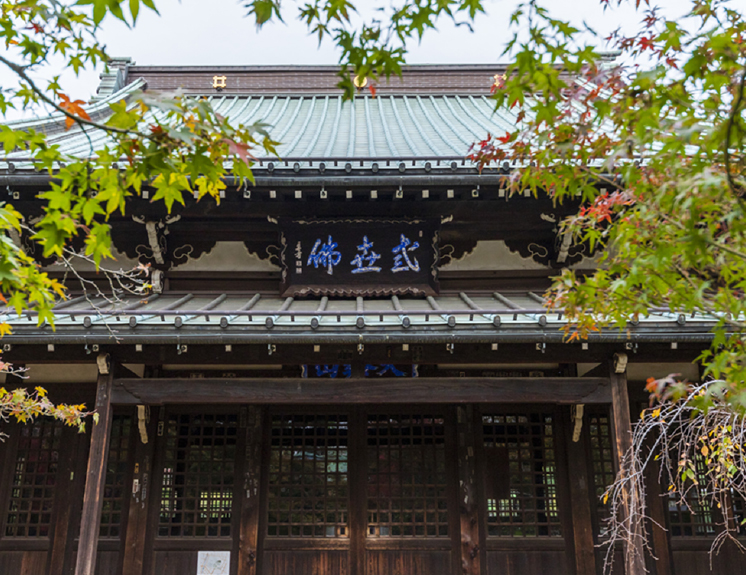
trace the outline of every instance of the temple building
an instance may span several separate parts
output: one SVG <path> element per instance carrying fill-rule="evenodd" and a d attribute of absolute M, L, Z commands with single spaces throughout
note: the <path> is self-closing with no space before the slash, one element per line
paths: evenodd
<path fill-rule="evenodd" d="M 566 342 L 562 313 L 548 311 L 542 296 L 560 269 L 593 270 L 595 256 L 560 232 L 560 225 L 578 206 L 553 204 L 548 197 L 509 193 L 507 181 L 522 166 L 509 162 L 480 171 L 466 158 L 471 143 L 513 129 L 516 115 L 494 109 L 489 90 L 504 67 L 493 65 L 421 65 L 344 102 L 338 87 L 335 66 L 149 67 L 120 58 L 112 62 L 88 111 L 95 118 L 107 118 L 109 105 L 139 90 L 177 90 L 208 98 L 219 113 L 238 123 L 265 122 L 280 145 L 279 156 L 256 159 L 254 186 L 229 185 L 219 203 L 191 198 L 168 214 L 161 202 L 151 203 L 148 189 L 112 220 L 117 269 L 151 264 L 153 289 L 148 296 L 124 295 L 114 302 L 85 292 L 61 263 L 40 259 L 51 275 L 66 279 L 72 297 L 55 307 L 55 327 L 37 324 L 35 315 L 6 313 L 14 332 L 2 339 L 3 361 L 28 368 L 28 380 L 9 378 L 4 385 L 44 386 L 55 402 L 85 403 L 101 416 L 84 434 L 42 418 L 29 425 L 5 424 L 0 475 L 0 575 L 601 575 L 604 564 L 604 490 L 613 481 L 620 453 L 630 441 L 630 424 L 647 402 L 644 380 L 677 372 L 694 381 L 700 377 L 695 360 L 710 344 L 713 319 L 654 310 L 626 330 L 606 329 L 582 341 Z M 746 561 L 730 544 L 711 560 L 709 552 L 721 515 L 694 491 L 687 505 L 668 498 L 654 476 L 649 477 L 651 547 L 646 568 L 655 575 L 746 575 Z M 18 153 L 0 158 L 0 188 L 8 201 L 33 223 L 50 179 Z M 106 135 L 65 128 L 60 116 L 14 122 L 13 127 L 41 130 L 67 153 L 84 155 Z M 103 275 L 81 265 L 80 277 L 103 286 Z M 627 549 L 617 548 L 614 574 L 623 574 Z"/>

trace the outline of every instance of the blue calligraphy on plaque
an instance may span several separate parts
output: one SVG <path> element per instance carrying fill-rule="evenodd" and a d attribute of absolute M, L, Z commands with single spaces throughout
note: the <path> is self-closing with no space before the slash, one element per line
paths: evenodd
<path fill-rule="evenodd" d="M 412 256 L 410 258 L 410 252 L 412 252 L 419 248 L 419 242 L 412 243 L 403 233 L 400 237 L 400 242 L 391 252 L 395 254 L 394 261 L 394 267 L 390 270 L 394 273 L 405 271 L 410 271 L 419 272 L 420 268 L 418 260 Z"/>
<path fill-rule="evenodd" d="M 407 375 L 402 371 L 396 368 L 396 366 L 392 364 L 374 365 L 369 364 L 365 366 L 365 377 L 379 376 L 380 377 L 385 375 L 388 373 L 396 377 L 403 377 Z"/>
<path fill-rule="evenodd" d="M 334 242 L 331 235 L 329 235 L 327 242 L 323 244 L 321 239 L 317 239 L 310 254 L 306 266 L 313 264 L 314 268 L 322 267 L 326 267 L 328 275 L 333 275 L 333 268 L 339 264 L 341 260 L 341 253 L 336 250 L 338 244 Z"/>
<path fill-rule="evenodd" d="M 352 261 L 351 264 L 356 267 L 352 271 L 353 274 L 372 272 L 380 272 L 381 268 L 373 265 L 381 256 L 372 249 L 374 243 L 369 241 L 367 236 L 363 236 L 363 243 L 357 247 L 358 253 Z"/>
<path fill-rule="evenodd" d="M 439 237 L 438 233 L 439 221 L 435 219 L 419 220 L 365 219 L 331 219 L 323 220 L 281 221 L 280 250 L 281 275 L 280 292 L 287 296 L 379 296 L 408 294 L 431 295 L 438 292 Z"/>
<path fill-rule="evenodd" d="M 370 378 L 414 377 L 418 376 L 416 365 L 370 364 L 366 364 L 364 368 L 363 377 Z M 334 364 L 330 365 L 302 365 L 302 378 L 324 378 L 339 379 L 352 377 L 352 364 Z"/>
<path fill-rule="evenodd" d="M 340 376 L 343 378 L 347 378 L 351 377 L 351 364 L 345 364 L 343 365 L 316 365 L 315 367 L 316 377 L 323 377 L 336 378 Z"/>

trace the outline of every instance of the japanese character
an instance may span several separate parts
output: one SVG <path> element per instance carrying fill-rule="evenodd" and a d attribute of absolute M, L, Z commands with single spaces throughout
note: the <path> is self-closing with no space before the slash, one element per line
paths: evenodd
<path fill-rule="evenodd" d="M 395 273 L 403 271 L 411 271 L 420 272 L 420 267 L 416 258 L 412 257 L 411 260 L 408 253 L 413 251 L 419 248 L 419 243 L 417 242 L 412 243 L 404 234 L 401 234 L 400 244 L 396 247 L 392 249 L 392 253 L 396 254 L 394 261 L 394 266 L 391 271 Z"/>
<path fill-rule="evenodd" d="M 371 249 L 374 244 L 368 240 L 367 236 L 364 236 L 363 243 L 356 249 L 361 252 L 355 256 L 351 263 L 357 267 L 352 272 L 353 274 L 371 272 L 380 272 L 381 268 L 373 265 L 381 256 Z M 367 266 L 363 264 L 367 262 Z"/>
<path fill-rule="evenodd" d="M 383 376 L 390 371 L 395 377 L 402 377 L 406 375 L 404 372 L 398 369 L 393 364 L 373 365 L 369 364 L 365 366 L 365 377 L 378 376 Z"/>
<path fill-rule="evenodd" d="M 339 264 L 341 259 L 341 253 L 335 250 L 338 244 L 332 240 L 332 236 L 329 234 L 327 243 L 321 245 L 321 239 L 317 239 L 310 254 L 306 265 L 309 266 L 313 263 L 314 267 L 318 269 L 319 265 L 326 268 L 329 275 L 333 275 L 333 267 Z"/>
<path fill-rule="evenodd" d="M 323 377 L 338 378 L 340 365 L 316 365 L 315 369 L 317 377 Z M 351 364 L 346 364 L 341 366 L 343 368 L 342 373 L 342 378 L 347 378 L 351 377 Z"/>

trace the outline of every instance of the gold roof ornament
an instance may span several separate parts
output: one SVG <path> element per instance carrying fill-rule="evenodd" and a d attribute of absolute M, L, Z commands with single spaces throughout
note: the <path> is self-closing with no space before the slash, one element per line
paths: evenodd
<path fill-rule="evenodd" d="M 367 77 L 354 76 L 353 80 L 353 84 L 354 84 L 356 88 L 361 89 L 367 86 L 368 82 L 368 81 Z"/>
<path fill-rule="evenodd" d="M 493 93 L 497 90 L 502 88 L 504 86 L 507 79 L 507 73 L 501 74 L 495 74 L 493 77 L 493 83 L 491 89 L 491 93 Z"/>
<path fill-rule="evenodd" d="M 220 91 L 227 87 L 227 76 L 219 76 L 215 75 L 217 76 L 213 76 L 213 80 L 212 87 L 217 90 Z"/>

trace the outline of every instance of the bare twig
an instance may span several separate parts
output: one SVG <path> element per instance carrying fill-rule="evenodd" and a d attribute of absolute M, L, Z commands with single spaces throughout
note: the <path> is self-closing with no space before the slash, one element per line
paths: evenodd
<path fill-rule="evenodd" d="M 744 89 L 746 86 L 746 66 L 744 66 L 738 87 L 738 89 L 728 121 L 724 145 L 724 158 L 725 170 L 730 190 L 734 196 L 739 202 L 742 208 L 746 208 L 746 200 L 738 189 L 731 172 L 731 156 L 730 152 L 731 138 L 736 119 L 740 113 L 740 109 L 742 105 L 744 96 Z"/>
<path fill-rule="evenodd" d="M 633 427 L 632 448 L 623 456 L 617 478 L 604 495 L 608 502 L 610 513 L 606 521 L 604 571 L 611 573 L 617 543 L 631 544 L 640 538 L 652 557 L 652 550 L 648 545 L 651 520 L 649 513 L 649 494 L 646 490 L 645 476 L 657 472 L 659 483 L 668 490 L 660 496 L 692 512 L 694 523 L 703 530 L 702 534 L 715 535 L 710 548 L 711 561 L 726 541 L 731 540 L 742 550 L 746 549 L 739 539 L 739 524 L 734 519 L 734 500 L 746 500 L 746 455 L 740 448 L 746 441 L 746 418 L 728 403 L 724 393 L 718 391 L 723 381 L 711 381 L 690 386 L 685 397 L 678 401 L 666 400 L 647 411 Z M 706 395 L 710 397 L 712 405 L 707 411 L 695 408 L 696 400 Z"/>

